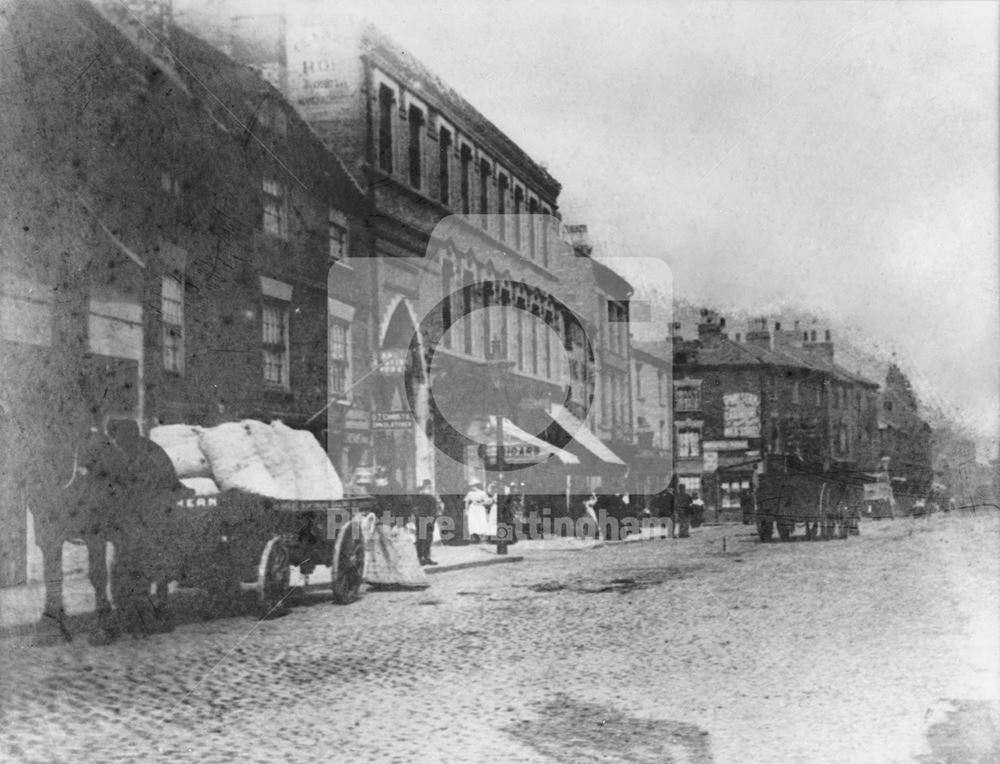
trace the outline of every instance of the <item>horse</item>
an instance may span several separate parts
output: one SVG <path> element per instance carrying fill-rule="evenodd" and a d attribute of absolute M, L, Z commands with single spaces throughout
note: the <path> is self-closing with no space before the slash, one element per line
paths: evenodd
<path fill-rule="evenodd" d="M 133 421 L 119 427 L 118 439 L 94 425 L 86 429 L 66 423 L 20 430 L 23 437 L 10 443 L 19 446 L 15 477 L 21 500 L 32 510 L 36 542 L 42 552 L 45 593 L 42 625 L 55 625 L 63 638 L 71 641 L 63 599 L 62 552 L 65 541 L 83 539 L 88 551 L 88 573 L 95 595 L 96 626 L 89 639 L 94 644 L 106 644 L 114 640 L 124 624 L 132 632 L 162 630 L 166 590 L 164 585 L 159 603 L 153 603 L 152 621 L 142 600 L 148 600 L 150 576 L 143 565 L 137 542 L 142 532 L 140 511 L 146 508 L 145 495 L 163 504 L 162 475 L 149 473 L 149 460 L 141 460 L 149 440 L 138 438 L 138 428 Z M 106 544 L 111 541 L 118 557 L 111 577 L 114 606 L 107 594 L 109 577 L 106 562 Z M 170 472 L 173 483 L 177 482 L 171 465 Z"/>

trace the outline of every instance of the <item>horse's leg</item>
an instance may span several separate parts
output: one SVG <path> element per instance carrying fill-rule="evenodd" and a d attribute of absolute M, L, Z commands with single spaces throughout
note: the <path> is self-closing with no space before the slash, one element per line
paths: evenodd
<path fill-rule="evenodd" d="M 52 532 L 52 528 L 45 528 L 43 534 L 36 533 L 36 538 L 42 552 L 45 595 L 45 603 L 43 613 L 43 622 L 54 621 L 65 639 L 70 642 L 72 638 L 65 622 L 66 616 L 63 603 L 62 538 Z"/>
<path fill-rule="evenodd" d="M 107 571 L 106 540 L 103 535 L 92 534 L 85 537 L 88 553 L 89 577 L 95 592 L 95 610 L 97 618 L 96 628 L 89 641 L 94 644 L 106 644 L 113 640 L 115 636 L 111 604 L 108 599 L 107 592 L 108 575 Z"/>

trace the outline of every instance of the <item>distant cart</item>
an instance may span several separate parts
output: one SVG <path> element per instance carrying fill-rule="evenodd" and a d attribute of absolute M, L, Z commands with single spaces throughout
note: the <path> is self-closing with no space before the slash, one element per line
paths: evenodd
<path fill-rule="evenodd" d="M 804 526 L 805 538 L 827 540 L 835 538 L 845 539 L 857 530 L 857 515 L 863 492 L 863 484 L 853 475 L 789 464 L 787 459 L 769 459 L 764 473 L 757 476 L 754 494 L 754 517 L 760 541 L 769 541 L 776 529 L 780 540 L 787 541 L 792 537 L 798 525 Z"/>
<path fill-rule="evenodd" d="M 892 486 L 887 473 L 882 472 L 875 475 L 875 482 L 865 484 L 863 497 L 864 515 L 870 519 L 882 519 L 886 518 L 893 519 L 896 514 L 896 500 Z"/>
<path fill-rule="evenodd" d="M 363 517 L 376 508 L 374 496 L 358 496 L 335 500 L 286 501 L 268 498 L 238 491 L 230 491 L 215 495 L 183 497 L 164 513 L 140 513 L 141 533 L 129 533 L 130 541 L 119 550 L 118 581 L 112 583 L 119 604 L 126 598 L 148 594 L 151 583 L 176 580 L 181 586 L 203 588 L 218 608 L 228 607 L 246 597 L 251 599 L 255 611 L 263 618 L 279 610 L 289 591 L 290 567 L 295 566 L 306 576 L 320 564 L 331 567 L 331 593 L 334 603 L 347 604 L 358 598 L 364 569 Z"/>

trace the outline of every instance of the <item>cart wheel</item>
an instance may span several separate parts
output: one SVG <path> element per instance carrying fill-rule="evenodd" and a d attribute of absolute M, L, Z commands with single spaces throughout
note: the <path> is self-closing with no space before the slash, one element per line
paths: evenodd
<path fill-rule="evenodd" d="M 348 605 L 358 598 L 363 577 L 365 556 L 364 537 L 360 521 L 356 517 L 340 531 L 335 542 L 331 570 L 331 587 L 334 604 Z"/>
<path fill-rule="evenodd" d="M 288 551 L 280 536 L 275 536 L 266 545 L 260 559 L 256 589 L 258 611 L 262 618 L 273 617 L 283 611 L 282 603 L 289 590 L 290 567 Z"/>

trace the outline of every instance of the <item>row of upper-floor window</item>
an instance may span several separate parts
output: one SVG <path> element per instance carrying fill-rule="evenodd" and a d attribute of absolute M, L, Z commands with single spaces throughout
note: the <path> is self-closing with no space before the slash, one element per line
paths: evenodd
<path fill-rule="evenodd" d="M 603 368 L 600 373 L 601 384 L 600 388 L 601 414 L 601 425 L 613 429 L 624 428 L 629 429 L 631 422 L 629 408 L 628 377 L 626 373 L 608 368 Z"/>
<path fill-rule="evenodd" d="M 840 385 L 832 385 L 828 382 L 810 382 L 807 386 L 795 379 L 790 385 L 784 388 L 785 393 L 793 405 L 802 405 L 808 402 L 822 407 L 828 391 L 832 391 L 831 404 L 833 408 L 847 408 L 850 400 L 850 388 Z M 675 410 L 680 411 L 700 410 L 701 406 L 701 386 L 680 384 L 675 389 Z M 874 396 L 870 394 L 866 396 L 859 390 L 855 390 L 853 398 L 858 415 L 873 413 Z M 776 379 L 772 378 L 770 392 L 772 400 L 779 401 L 782 388 Z M 803 389 L 808 391 L 808 395 L 803 395 Z"/>
<path fill-rule="evenodd" d="M 675 423 L 675 453 L 678 458 L 696 458 L 702 455 L 702 424 L 698 422 L 682 421 Z M 873 431 L 871 427 L 853 428 L 844 423 L 838 423 L 831 426 L 829 434 L 831 449 L 842 456 L 850 453 L 850 443 L 873 439 Z M 792 419 L 784 422 L 777 421 L 772 422 L 766 433 L 772 451 L 780 451 L 784 449 L 789 438 L 796 440 L 799 434 L 800 424 Z M 854 438 L 850 438 L 853 430 Z"/>
<path fill-rule="evenodd" d="M 279 289 L 262 289 L 260 311 L 262 378 L 265 386 L 282 390 L 291 389 L 291 342 L 290 331 L 291 305 L 290 300 L 291 286 L 278 283 Z M 191 352 L 186 331 L 184 281 L 183 274 L 171 274 L 161 277 L 160 330 L 163 370 L 182 377 L 185 373 L 186 359 Z M 329 317 L 328 326 L 328 385 L 330 393 L 344 393 L 348 388 L 350 373 L 350 332 L 348 322 Z"/>
<path fill-rule="evenodd" d="M 652 383 L 652 374 L 655 373 L 656 386 L 655 390 L 656 402 L 662 406 L 666 406 L 668 401 L 670 374 L 665 370 L 650 366 L 649 382 Z M 635 394 L 637 399 L 645 400 L 647 396 L 652 395 L 653 391 L 646 388 L 645 376 L 646 365 L 636 362 L 635 367 Z"/>
<path fill-rule="evenodd" d="M 182 270 L 159 276 L 158 293 L 159 310 L 143 310 L 140 293 L 130 294 L 106 285 L 98 288 L 96 297 L 92 292 L 87 320 L 88 349 L 94 353 L 139 359 L 145 356 L 145 337 L 159 337 L 162 370 L 168 374 L 181 377 L 186 375 L 188 360 L 204 352 L 204 348 L 192 347 L 187 311 L 186 280 Z M 282 390 L 291 389 L 291 298 L 292 286 L 262 278 L 259 307 L 260 378 L 265 387 Z M 44 298 L 55 293 L 52 288 L 30 280 L 21 280 L 31 288 L 23 291 L 33 299 L 25 299 L 17 294 L 0 294 L 0 315 L 4 328 L 3 339 L 51 347 L 53 342 L 54 300 Z M 350 324 L 332 315 L 328 317 L 328 384 L 331 392 L 345 392 L 350 378 Z M 15 313 L 23 325 L 15 332 L 6 331 Z M 153 332 L 143 331 L 144 324 Z"/>
<path fill-rule="evenodd" d="M 396 86 L 380 80 L 376 99 L 378 111 L 376 149 L 378 167 L 468 218 L 502 243 L 532 260 L 548 265 L 560 238 L 560 226 L 549 205 L 525 183 L 452 127 L 438 113 L 428 117 L 429 108 L 410 96 L 401 108 Z"/>
<path fill-rule="evenodd" d="M 281 240 L 288 241 L 290 234 L 290 218 L 292 211 L 288 186 L 277 180 L 265 177 L 262 182 L 262 217 L 261 222 L 264 232 Z M 342 262 L 349 256 L 349 229 L 346 215 L 333 207 L 326 207 L 326 230 L 315 224 L 309 232 L 314 236 L 325 240 L 327 256 L 331 262 Z M 322 209 L 317 200 L 313 214 L 322 219 Z"/>
<path fill-rule="evenodd" d="M 347 216 L 341 211 L 307 194 L 297 197 L 293 203 L 290 185 L 274 175 L 264 175 L 260 181 L 259 202 L 260 216 L 258 223 L 263 232 L 278 240 L 289 241 L 292 236 L 292 222 L 293 216 L 302 230 L 310 239 L 323 241 L 327 256 L 331 262 L 343 262 L 349 255 L 349 228 Z M 160 191 L 168 197 L 178 210 L 186 208 L 192 201 L 185 198 L 185 189 L 177 173 L 162 169 L 160 173 Z M 311 208 L 306 213 L 305 207 Z"/>

